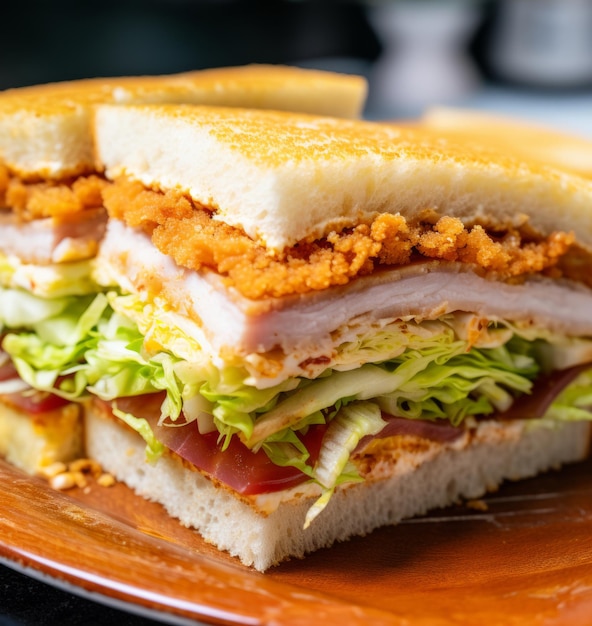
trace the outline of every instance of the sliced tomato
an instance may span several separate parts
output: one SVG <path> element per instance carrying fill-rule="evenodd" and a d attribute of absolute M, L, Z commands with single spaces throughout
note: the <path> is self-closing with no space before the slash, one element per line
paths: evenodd
<path fill-rule="evenodd" d="M 247 448 L 236 436 L 232 438 L 227 448 L 223 451 L 218 439 L 218 433 L 214 432 L 203 435 L 199 434 L 195 422 L 183 427 L 170 427 L 164 426 L 156 427 L 155 434 L 165 445 L 181 457 L 239 493 L 249 495 L 279 491 L 302 483 L 308 479 L 299 469 L 291 467 L 281 467 L 272 463 L 264 451 L 260 450 L 256 453 Z M 312 426 L 301 439 L 311 454 L 310 464 L 316 460 L 326 426 Z"/>
<path fill-rule="evenodd" d="M 555 371 L 538 379 L 530 394 L 525 394 L 516 399 L 507 411 L 499 413 L 498 417 L 503 420 L 524 419 L 534 419 L 543 417 L 558 395 L 582 373 L 592 368 L 592 363 L 586 363 Z"/>
<path fill-rule="evenodd" d="M 164 398 L 164 394 L 152 394 L 144 396 L 118 399 L 116 403 L 118 409 L 148 420 L 157 439 L 183 459 L 240 494 L 251 495 L 279 491 L 305 482 L 308 478 L 299 470 L 292 467 L 280 467 L 271 461 L 262 449 L 255 453 L 248 448 L 236 437 L 232 437 L 229 446 L 223 451 L 222 442 L 218 442 L 219 434 L 214 432 L 203 435 L 199 433 L 196 422 L 183 426 L 157 426 L 160 415 L 160 407 Z M 314 463 L 320 450 L 322 438 L 326 429 L 326 425 L 316 425 L 310 427 L 305 435 L 300 438 L 311 455 L 309 463 Z"/>
<path fill-rule="evenodd" d="M 164 398 L 164 392 L 137 397 L 121 398 L 116 401 L 118 409 L 148 421 L 157 439 L 183 459 L 240 494 L 249 495 L 275 492 L 295 486 L 309 479 L 297 468 L 278 466 L 271 461 L 263 450 L 254 453 L 236 437 L 232 438 L 227 448 L 223 451 L 218 432 L 201 435 L 195 422 L 182 426 L 159 426 L 160 408 Z M 389 437 L 395 435 L 413 435 L 436 441 L 452 441 L 463 434 L 463 430 L 443 421 L 438 423 L 400 418 L 384 415 L 387 424 L 378 437 Z M 305 435 L 298 435 L 310 454 L 308 464 L 316 463 L 327 425 L 314 425 L 309 427 Z M 367 437 L 359 443 L 361 448 L 374 437 Z"/>
<path fill-rule="evenodd" d="M 14 407 L 23 412 L 37 415 L 41 413 L 51 412 L 69 404 L 69 401 L 56 395 L 46 392 L 28 390 L 23 392 L 0 395 L 2 402 Z"/>

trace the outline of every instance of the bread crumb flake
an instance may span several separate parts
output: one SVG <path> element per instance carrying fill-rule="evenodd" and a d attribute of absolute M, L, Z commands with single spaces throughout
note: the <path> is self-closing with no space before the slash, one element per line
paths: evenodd
<path fill-rule="evenodd" d="M 47 479 L 51 487 L 59 491 L 63 491 L 77 487 L 88 493 L 90 489 L 87 479 L 91 478 L 95 480 L 97 484 L 103 487 L 109 487 L 115 484 L 115 478 L 110 474 L 103 471 L 101 466 L 96 460 L 87 458 L 80 458 L 66 464 L 60 462 L 49 465 L 40 472 L 40 475 Z"/>

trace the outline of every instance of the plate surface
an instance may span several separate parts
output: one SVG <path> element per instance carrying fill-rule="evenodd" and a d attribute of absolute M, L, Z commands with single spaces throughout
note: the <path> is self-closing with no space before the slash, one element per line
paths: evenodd
<path fill-rule="evenodd" d="M 0 557 L 6 562 L 54 583 L 114 604 L 132 606 L 178 623 L 191 619 L 214 624 L 279 624 L 293 626 L 314 622 L 329 625 L 412 625 L 451 626 L 476 624 L 588 625 L 592 614 L 592 460 L 511 485 L 482 500 L 450 508 L 314 553 L 305 559 L 288 562 L 264 574 L 254 572 L 202 541 L 199 536 L 168 517 L 160 506 L 140 499 L 123 485 L 107 488 L 96 485 L 66 493 L 52 491 L 43 480 L 28 477 L 0 461 Z"/>

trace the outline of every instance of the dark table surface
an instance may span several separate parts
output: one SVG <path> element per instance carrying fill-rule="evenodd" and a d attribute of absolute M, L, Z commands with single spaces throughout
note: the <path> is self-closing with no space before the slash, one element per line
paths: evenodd
<path fill-rule="evenodd" d="M 0 626 L 79 626 L 143 626 L 162 623 L 148 618 L 136 615 L 84 598 L 52 585 L 39 581 L 11 568 L 0 565 Z"/>

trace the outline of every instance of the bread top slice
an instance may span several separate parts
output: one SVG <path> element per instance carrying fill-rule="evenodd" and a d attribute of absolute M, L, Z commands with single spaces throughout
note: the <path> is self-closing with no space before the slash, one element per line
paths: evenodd
<path fill-rule="evenodd" d="M 285 66 L 250 65 L 237 67 L 195 71 L 173 75 L 92 79 L 42 85 L 0 92 L 0 160 L 14 173 L 24 178 L 62 178 L 89 172 L 94 169 L 90 121 L 93 106 L 102 103 L 124 104 L 150 102 L 196 103 L 303 111 L 347 117 L 356 117 L 360 115 L 366 97 L 366 81 L 363 77 Z"/>
<path fill-rule="evenodd" d="M 214 212 L 214 217 L 242 230 L 276 254 L 298 242 L 320 238 L 332 230 L 370 221 L 380 213 L 402 214 L 409 222 L 446 215 L 460 218 L 467 225 L 479 224 L 498 231 L 513 227 L 534 235 L 547 236 L 556 231 L 575 231 L 580 245 L 592 248 L 592 182 L 533 161 L 520 160 L 508 154 L 439 138 L 431 130 L 282 112 L 206 107 L 158 105 L 122 107 L 98 106 L 95 126 L 98 163 L 105 165 L 108 178 L 129 177 L 155 189 L 180 191 Z"/>
<path fill-rule="evenodd" d="M 434 107 L 427 110 L 418 122 L 424 127 L 432 130 L 439 135 L 474 144 L 495 147 L 523 158 L 553 166 L 592 179 L 592 140 L 568 134 L 534 123 L 495 113 L 448 107 Z"/>

